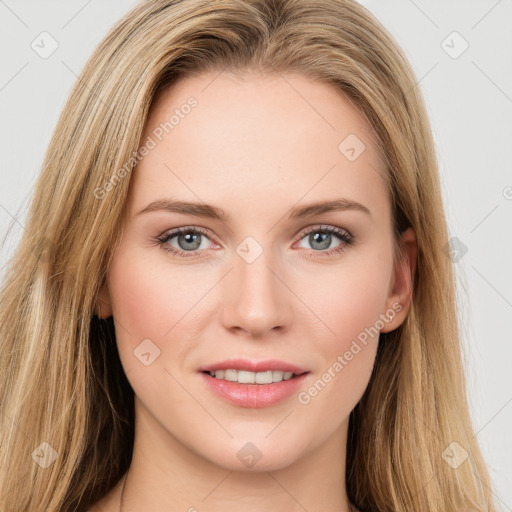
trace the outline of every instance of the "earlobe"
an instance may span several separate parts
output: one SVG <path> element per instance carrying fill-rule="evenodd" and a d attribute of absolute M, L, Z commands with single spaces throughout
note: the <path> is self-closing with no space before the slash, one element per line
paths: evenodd
<path fill-rule="evenodd" d="M 417 243 L 415 233 L 411 226 L 402 235 L 400 241 L 400 257 L 396 264 L 387 302 L 387 311 L 393 310 L 394 313 L 391 320 L 385 325 L 381 332 L 389 332 L 395 329 L 402 324 L 411 306 L 414 287 L 414 277 L 416 272 L 417 250 Z"/>

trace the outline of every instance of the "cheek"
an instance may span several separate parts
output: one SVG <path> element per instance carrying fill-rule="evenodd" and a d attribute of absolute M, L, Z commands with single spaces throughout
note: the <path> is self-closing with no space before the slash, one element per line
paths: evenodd
<path fill-rule="evenodd" d="M 145 339 L 151 339 L 161 350 L 172 332 L 180 327 L 180 323 L 187 312 L 200 297 L 200 290 L 191 284 L 189 279 L 180 278 L 181 273 L 175 272 L 171 276 L 169 267 L 162 267 L 161 262 L 149 261 L 142 250 L 133 249 L 124 253 L 120 252 L 112 262 L 108 276 L 109 290 L 115 322 L 120 328 L 115 330 L 121 350 L 135 349 Z"/>
<path fill-rule="evenodd" d="M 214 272 L 206 270 L 201 274 L 191 266 L 174 266 L 161 257 L 148 257 L 146 249 L 133 248 L 118 252 L 112 261 L 108 275 L 109 294 L 111 301 L 119 353 L 126 375 L 130 374 L 130 379 L 153 375 L 160 369 L 172 367 L 175 362 L 185 360 L 190 349 L 190 339 L 199 339 L 205 325 L 212 317 L 214 309 L 210 315 L 204 313 L 207 292 L 216 285 L 218 277 Z M 141 355 L 149 352 L 157 356 L 150 363 L 151 372 L 147 372 Z M 136 380 L 135 385 L 139 390 L 142 383 Z M 145 384 L 157 385 L 157 381 Z M 164 387 L 168 386 L 164 376 Z"/>
<path fill-rule="evenodd" d="M 389 288 L 391 269 L 391 257 L 379 258 L 371 255 L 367 257 L 354 258 L 335 269 L 332 267 L 316 274 L 313 278 L 307 280 L 307 285 L 302 291 L 302 295 L 307 298 L 308 305 L 324 323 L 325 338 L 331 348 L 341 349 L 348 343 L 366 329 L 375 326 L 380 314 L 384 311 Z"/>
<path fill-rule="evenodd" d="M 326 269 L 324 274 L 308 280 L 308 305 L 322 321 L 322 325 L 315 321 L 315 327 L 309 333 L 309 337 L 316 340 L 315 349 L 321 356 L 322 366 L 317 384 L 304 398 L 304 403 L 315 396 L 316 408 L 328 401 L 335 409 L 339 408 L 338 418 L 349 412 L 359 400 L 367 386 L 373 368 L 382 322 L 380 314 L 385 312 L 385 306 L 388 293 L 392 263 L 391 253 L 387 254 L 369 252 L 349 260 L 333 273 L 333 268 Z M 301 293 L 307 293 L 305 287 Z"/>
<path fill-rule="evenodd" d="M 143 262 L 134 255 L 125 255 L 121 253 L 114 260 L 109 271 L 109 289 L 112 305 L 114 319 L 130 333 L 134 332 L 141 333 L 146 329 L 157 332 L 155 321 L 158 321 L 160 310 L 165 301 L 161 291 L 157 286 L 158 282 L 156 273 L 151 271 Z"/>

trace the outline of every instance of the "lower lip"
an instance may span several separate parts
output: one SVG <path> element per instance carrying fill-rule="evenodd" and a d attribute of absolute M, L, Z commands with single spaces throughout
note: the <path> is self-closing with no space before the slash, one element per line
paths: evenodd
<path fill-rule="evenodd" d="M 242 384 L 212 377 L 209 373 L 200 372 L 202 377 L 209 388 L 212 391 L 218 396 L 239 407 L 260 408 L 271 406 L 284 400 L 298 391 L 305 381 L 310 372 L 305 373 L 285 381 L 269 384 Z"/>

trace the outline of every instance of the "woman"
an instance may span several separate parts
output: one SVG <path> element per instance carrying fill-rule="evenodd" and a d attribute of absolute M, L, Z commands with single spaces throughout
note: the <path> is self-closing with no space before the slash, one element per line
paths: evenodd
<path fill-rule="evenodd" d="M 423 101 L 409 64 L 386 30 L 358 3 L 344 0 L 221 0 L 216 2 L 152 0 L 139 4 L 112 29 L 91 57 L 71 94 L 49 147 L 22 240 L 3 285 L 0 306 L 0 339 L 2 344 L 0 465 L 10 468 L 0 474 L 1 509 L 58 511 L 227 510 L 493 511 L 490 482 L 469 418 L 459 344 L 451 263 L 445 252 L 447 233 L 433 143 Z"/>

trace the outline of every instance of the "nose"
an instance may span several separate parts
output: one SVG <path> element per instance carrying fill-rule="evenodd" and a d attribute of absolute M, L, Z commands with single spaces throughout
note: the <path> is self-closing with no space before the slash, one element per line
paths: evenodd
<path fill-rule="evenodd" d="M 225 328 L 232 331 L 242 331 L 254 337 L 262 337 L 275 330 L 285 330 L 291 323 L 293 294 L 287 286 L 283 268 L 272 255 L 271 250 L 267 249 L 255 260 L 249 263 L 237 254 L 234 254 L 234 267 L 225 278 L 222 300 L 222 320 Z"/>

